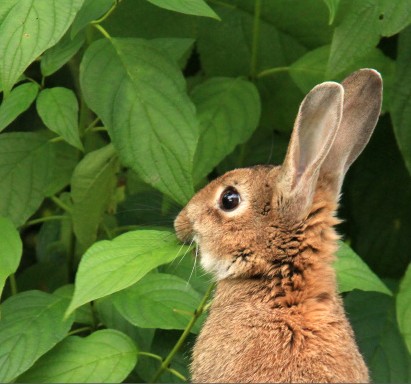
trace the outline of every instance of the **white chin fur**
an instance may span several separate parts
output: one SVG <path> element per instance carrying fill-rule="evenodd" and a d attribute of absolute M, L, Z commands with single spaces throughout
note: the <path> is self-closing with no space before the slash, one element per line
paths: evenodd
<path fill-rule="evenodd" d="M 227 260 L 216 260 L 211 254 L 202 252 L 201 251 L 200 262 L 201 265 L 205 271 L 210 272 L 216 276 L 217 280 L 221 280 L 227 277 L 231 274 L 229 270 L 231 263 Z"/>

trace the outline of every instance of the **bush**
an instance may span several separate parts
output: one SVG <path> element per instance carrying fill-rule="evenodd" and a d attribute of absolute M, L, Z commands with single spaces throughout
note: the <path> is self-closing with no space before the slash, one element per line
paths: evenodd
<path fill-rule="evenodd" d="M 4 94 L 0 108 L 0 157 L 0 289 L 4 288 L 0 324 L 0 382 L 67 382 L 178 381 L 187 380 L 190 350 L 204 318 L 213 286 L 210 277 L 199 270 L 190 246 L 180 246 L 173 233 L 172 222 L 177 212 L 207 180 L 233 167 L 282 162 L 297 109 L 306 91 L 323 80 L 338 80 L 360 67 L 375 67 L 384 77 L 383 114 L 370 144 L 350 171 L 345 184 L 340 215 L 346 220 L 339 230 L 344 234 L 336 264 L 339 285 L 360 346 L 375 382 L 409 382 L 411 378 L 411 201 L 411 28 L 411 3 L 407 0 L 388 1 L 320 0 L 209 0 L 207 5 L 203 0 L 68 0 L 56 2 L 44 0 L 8 0 L 0 2 L 0 88 Z"/>

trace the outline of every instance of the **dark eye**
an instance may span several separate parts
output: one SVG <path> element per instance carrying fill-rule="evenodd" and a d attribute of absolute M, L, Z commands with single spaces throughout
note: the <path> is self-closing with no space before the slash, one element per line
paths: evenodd
<path fill-rule="evenodd" d="M 220 200 L 220 208 L 225 211 L 231 211 L 237 208 L 241 201 L 241 199 L 240 195 L 236 189 L 232 187 L 229 187 L 225 189 L 221 195 Z"/>

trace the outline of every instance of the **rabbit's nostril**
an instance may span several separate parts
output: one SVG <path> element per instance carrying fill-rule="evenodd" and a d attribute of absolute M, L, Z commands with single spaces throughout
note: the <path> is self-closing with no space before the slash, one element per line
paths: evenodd
<path fill-rule="evenodd" d="M 183 209 L 176 218 L 174 222 L 174 228 L 178 239 L 184 243 L 188 244 L 192 242 L 194 234 L 193 231 L 192 224 L 187 214 L 187 210 Z"/>

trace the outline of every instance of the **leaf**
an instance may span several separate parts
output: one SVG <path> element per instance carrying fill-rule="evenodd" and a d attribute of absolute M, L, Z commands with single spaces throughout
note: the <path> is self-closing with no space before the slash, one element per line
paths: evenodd
<path fill-rule="evenodd" d="M 380 279 L 371 270 L 367 265 L 347 244 L 340 242 L 339 245 L 339 250 L 337 254 L 337 259 L 334 265 L 337 272 L 338 282 L 340 292 L 346 292 L 358 289 L 365 291 L 372 291 L 384 293 L 392 296 L 392 293 Z"/>
<path fill-rule="evenodd" d="M 177 276 L 159 273 L 147 275 L 136 284 L 113 295 L 112 298 L 115 306 L 124 317 L 133 324 L 140 327 L 145 328 L 176 329 L 184 329 L 187 325 L 191 318 L 190 314 L 194 312 L 201 300 L 200 295 L 185 281 Z"/>
<path fill-rule="evenodd" d="M 209 7 L 205 1 L 201 0 L 146 0 L 159 7 L 169 10 L 181 13 L 192 15 L 208 17 L 216 19 L 221 20 L 217 14 Z"/>
<path fill-rule="evenodd" d="M 103 297 L 131 286 L 153 269 L 174 259 L 179 251 L 180 246 L 172 232 L 151 230 L 141 230 L 123 234 L 111 241 L 106 240 L 95 243 L 84 255 L 81 260 L 76 277 L 74 296 L 67 311 L 68 314 L 84 303 Z"/>
<path fill-rule="evenodd" d="M 44 51 L 57 43 L 67 30 L 81 6 L 84 0 L 69 0 L 57 3 L 48 1 L 38 0 L 18 0 L 8 13 L 0 26 L 0 56 L 0 77 L 5 94 L 8 93 L 14 84 L 30 63 L 34 60 Z"/>
<path fill-rule="evenodd" d="M 30 370 L 18 378 L 17 382 L 72 383 L 119 383 L 123 381 L 135 366 L 137 362 L 137 348 L 130 338 L 120 332 L 108 329 L 97 331 L 87 337 L 83 338 L 75 336 L 68 337 L 60 343 L 52 350 L 41 358 Z"/>
<path fill-rule="evenodd" d="M 411 355 L 411 321 L 410 323 L 411 315 L 411 264 L 409 264 L 406 272 L 400 284 L 399 291 L 396 298 L 396 303 L 397 317 L 399 328 L 404 338 L 406 344 Z"/>
<path fill-rule="evenodd" d="M 78 118 L 78 102 L 74 92 L 66 88 L 60 87 L 56 87 L 54 88 L 48 88 L 41 91 L 37 99 L 37 111 L 43 122 L 50 130 L 56 133 L 60 136 L 67 142 L 78 149 L 83 150 L 83 146 L 79 137 Z"/>
<path fill-rule="evenodd" d="M 77 34 L 72 40 L 68 33 L 55 45 L 47 50 L 42 56 L 40 64 L 41 68 L 41 72 L 43 76 L 49 76 L 54 73 L 58 70 L 65 64 L 77 53 L 84 43 L 85 39 L 84 34 Z"/>
<path fill-rule="evenodd" d="M 37 95 L 39 88 L 36 84 L 29 82 L 30 83 L 25 83 L 18 86 L 11 91 L 9 96 L 3 100 L 0 106 L 0 132 L 3 130 L 12 122 L 22 113 L 27 110 L 35 99 Z"/>
<path fill-rule="evenodd" d="M 0 245 L 1 243 L 0 252 L 0 297 L 5 284 L 6 279 L 17 270 L 22 254 L 22 242 L 18 233 L 10 219 L 0 216 Z"/>
<path fill-rule="evenodd" d="M 73 317 L 63 320 L 64 311 L 67 305 L 67 300 L 39 291 L 27 291 L 11 297 L 1 305 L 1 309 L 2 317 L 0 321 L 0 382 L 8 382 L 12 380 L 32 366 L 35 361 L 54 346 L 65 337 L 70 328 L 73 321 Z"/>
<path fill-rule="evenodd" d="M 71 182 L 71 194 L 73 202 L 73 207 L 72 216 L 74 232 L 81 245 L 85 248 L 89 247 L 97 238 L 97 231 L 100 223 L 114 192 L 117 182 L 116 173 L 118 169 L 118 163 L 116 153 L 112 145 L 109 145 L 98 150 L 88 153 L 78 164 L 74 171 Z"/>
<path fill-rule="evenodd" d="M 80 80 L 86 102 L 99 116 L 108 130 L 113 143 L 124 165 L 129 166 L 140 175 L 143 180 L 182 204 L 186 203 L 193 193 L 192 173 L 192 163 L 198 134 L 197 121 L 195 117 L 194 107 L 185 92 L 184 80 L 175 63 L 145 41 L 140 39 L 104 39 L 93 43 L 85 53 L 80 70 Z"/>
<path fill-rule="evenodd" d="M 78 33 L 81 30 L 85 27 L 92 21 L 96 20 L 107 12 L 114 3 L 114 0 L 85 0 L 81 8 L 77 14 L 73 22 L 71 29 L 71 38 L 74 38 Z"/>
<path fill-rule="evenodd" d="M 10 217 L 16 226 L 22 225 L 39 207 L 45 196 L 45 189 L 49 181 L 51 165 L 54 155 L 52 146 L 43 135 L 36 133 L 13 133 L 0 134 L 0 213 L 1 215 Z"/>
<path fill-rule="evenodd" d="M 200 123 L 200 137 L 195 156 L 194 179 L 197 182 L 206 175 L 227 155 L 238 145 L 247 141 L 258 125 L 261 109 L 258 91 L 252 83 L 238 78 L 212 78 L 194 88 L 191 96 L 197 108 L 197 112 Z"/>
<path fill-rule="evenodd" d="M 345 300 L 345 306 L 355 333 L 355 337 L 361 351 L 369 368 L 372 382 L 381 383 L 409 382 L 410 378 L 410 367 L 411 359 L 400 333 L 397 324 L 395 317 L 395 306 L 394 298 L 381 293 L 353 291 L 349 293 Z"/>
<path fill-rule="evenodd" d="M 190 38 L 158 38 L 150 40 L 150 44 L 154 47 L 168 54 L 174 61 L 178 63 L 180 68 L 184 68 L 191 53 L 195 40 Z"/>
<path fill-rule="evenodd" d="M 411 59 L 411 26 L 399 34 L 397 63 L 390 110 L 396 139 L 409 173 L 411 174 L 411 132 L 410 128 L 411 120 L 411 71 L 409 63 Z"/>

